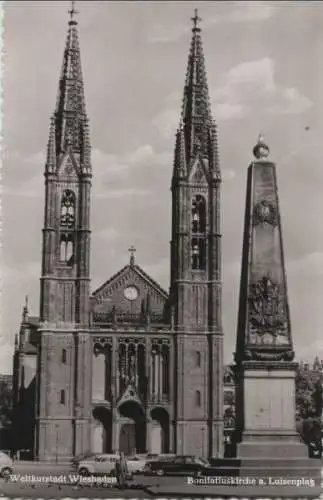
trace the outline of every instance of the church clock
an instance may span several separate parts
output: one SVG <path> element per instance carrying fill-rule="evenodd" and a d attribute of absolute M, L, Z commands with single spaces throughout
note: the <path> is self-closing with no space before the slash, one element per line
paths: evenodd
<path fill-rule="evenodd" d="M 124 291 L 124 295 L 127 300 L 133 301 L 137 299 L 139 295 L 138 289 L 134 286 L 128 286 Z"/>

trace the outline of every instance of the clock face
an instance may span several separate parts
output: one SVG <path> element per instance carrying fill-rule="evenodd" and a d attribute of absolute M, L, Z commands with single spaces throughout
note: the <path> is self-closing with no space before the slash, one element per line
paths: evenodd
<path fill-rule="evenodd" d="M 126 288 L 125 287 L 124 294 L 125 298 L 131 301 L 132 301 L 136 300 L 139 294 L 138 289 L 134 286 L 130 286 Z"/>

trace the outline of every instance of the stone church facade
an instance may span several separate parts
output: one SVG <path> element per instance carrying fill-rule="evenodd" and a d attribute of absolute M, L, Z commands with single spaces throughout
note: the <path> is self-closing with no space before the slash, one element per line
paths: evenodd
<path fill-rule="evenodd" d="M 169 292 L 163 290 L 135 261 L 135 250 L 131 246 L 129 263 L 94 291 L 90 292 L 90 266 L 91 234 L 91 187 L 95 171 L 92 167 L 89 127 L 85 104 L 77 24 L 71 12 L 55 111 L 51 119 L 45 171 L 45 198 L 39 316 L 30 316 L 26 302 L 19 334 L 16 338 L 14 358 L 14 411 L 16 447 L 32 449 L 34 458 L 47 461 L 64 460 L 86 452 L 172 452 L 217 457 L 223 456 L 223 339 L 221 312 L 221 253 L 220 198 L 221 175 L 218 159 L 216 126 L 211 114 L 199 19 L 195 12 L 180 122 L 176 135 L 173 176 L 170 180 L 172 193 L 171 273 Z"/>

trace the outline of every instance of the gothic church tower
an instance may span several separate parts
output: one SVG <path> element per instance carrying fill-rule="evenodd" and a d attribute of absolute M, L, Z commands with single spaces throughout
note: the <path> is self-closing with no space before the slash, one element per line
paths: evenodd
<path fill-rule="evenodd" d="M 181 119 L 176 138 L 174 166 L 172 182 L 172 231 L 171 254 L 171 298 L 174 309 L 175 343 L 175 382 L 176 394 L 174 407 L 175 417 L 174 425 L 176 450 L 178 454 L 197 454 L 203 456 L 221 457 L 223 453 L 223 338 L 221 312 L 221 242 L 220 219 L 220 196 L 221 176 L 218 158 L 216 125 L 212 119 L 201 36 L 201 30 L 198 26 L 199 18 L 195 10 L 193 32 L 187 70 Z"/>
<path fill-rule="evenodd" d="M 91 360 L 91 349 L 89 329 L 90 237 L 91 168 L 89 129 L 85 106 L 77 27 L 74 17 L 75 13 L 74 6 L 71 12 L 55 111 L 51 120 L 45 174 L 45 214 L 44 218 L 40 307 L 40 351 L 38 371 L 37 431 L 36 453 L 41 461 L 68 458 L 90 448 Z"/>

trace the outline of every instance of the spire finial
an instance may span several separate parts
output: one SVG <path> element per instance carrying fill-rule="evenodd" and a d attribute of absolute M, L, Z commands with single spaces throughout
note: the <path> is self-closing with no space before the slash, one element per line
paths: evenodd
<path fill-rule="evenodd" d="M 72 0 L 71 3 L 71 8 L 68 12 L 70 15 L 70 20 L 69 24 L 76 24 L 76 21 L 73 19 L 76 14 L 78 14 L 78 12 L 75 8 L 75 0 Z"/>
<path fill-rule="evenodd" d="M 28 295 L 26 295 L 25 298 L 25 303 L 23 308 L 22 319 L 23 317 L 23 322 L 27 320 L 29 310 L 28 312 Z"/>
<path fill-rule="evenodd" d="M 270 152 L 269 146 L 266 143 L 264 137 L 262 133 L 261 132 L 258 136 L 257 143 L 253 149 L 253 153 L 255 157 L 259 160 L 263 159 L 268 157 Z"/>
<path fill-rule="evenodd" d="M 193 32 L 196 31 L 200 31 L 200 27 L 199 29 L 198 24 L 202 19 L 198 16 L 198 9 L 194 9 L 194 17 L 191 18 L 191 19 L 193 22 Z"/>
<path fill-rule="evenodd" d="M 258 136 L 257 143 L 260 144 L 264 143 L 264 136 L 262 132 L 260 132 Z"/>
<path fill-rule="evenodd" d="M 130 252 L 130 265 L 134 265 L 135 261 L 135 255 L 136 249 L 132 244 L 128 250 L 129 254 Z"/>

